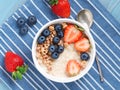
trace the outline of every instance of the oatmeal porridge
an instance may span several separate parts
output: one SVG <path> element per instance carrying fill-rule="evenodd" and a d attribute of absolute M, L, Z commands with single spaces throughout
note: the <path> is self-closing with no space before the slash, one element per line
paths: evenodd
<path fill-rule="evenodd" d="M 39 36 L 37 40 L 36 53 L 36 57 L 39 64 L 41 66 L 44 68 L 45 68 L 46 72 L 51 75 L 57 77 L 65 77 L 67 78 L 75 76 L 79 74 L 82 70 L 86 68 L 87 62 L 88 62 L 90 58 L 91 48 L 90 40 L 89 39 L 85 33 L 83 28 L 78 26 L 74 24 L 63 22 L 65 23 L 60 23 L 51 25 L 49 26 L 45 29 L 42 32 Z"/>

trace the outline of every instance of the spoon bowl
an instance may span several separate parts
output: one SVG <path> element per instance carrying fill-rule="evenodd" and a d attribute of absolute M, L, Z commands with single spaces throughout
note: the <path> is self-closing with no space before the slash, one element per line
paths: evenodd
<path fill-rule="evenodd" d="M 90 10 L 86 9 L 84 9 L 80 11 L 77 16 L 77 21 L 80 21 L 78 22 L 83 23 L 88 24 L 86 25 L 90 28 L 93 22 L 93 16 Z"/>

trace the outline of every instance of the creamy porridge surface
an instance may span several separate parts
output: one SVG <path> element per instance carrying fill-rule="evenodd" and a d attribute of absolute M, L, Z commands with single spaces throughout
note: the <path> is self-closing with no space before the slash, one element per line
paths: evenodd
<path fill-rule="evenodd" d="M 66 48 L 65 49 L 63 53 L 62 53 L 58 59 L 55 59 L 57 60 L 53 62 L 52 67 L 53 67 L 51 72 L 50 70 L 49 73 L 50 74 L 57 77 L 67 77 L 65 73 L 65 71 L 66 65 L 69 60 L 74 59 L 78 61 L 79 62 L 80 62 L 80 58 L 79 60 L 80 56 L 79 55 L 74 48 L 74 47 L 72 44 L 70 45 Z"/>

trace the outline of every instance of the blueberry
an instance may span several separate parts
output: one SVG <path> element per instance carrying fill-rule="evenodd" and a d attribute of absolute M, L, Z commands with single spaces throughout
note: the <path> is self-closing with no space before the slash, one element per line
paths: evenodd
<path fill-rule="evenodd" d="M 31 26 L 37 23 L 37 20 L 35 16 L 31 15 L 30 17 L 29 15 L 27 22 L 29 26 Z"/>
<path fill-rule="evenodd" d="M 25 19 L 21 17 L 17 19 L 17 26 L 20 27 L 24 26 L 26 21 L 25 20 Z"/>
<path fill-rule="evenodd" d="M 55 52 L 56 48 L 55 45 L 50 45 L 49 48 L 49 52 L 51 52 L 51 53 Z"/>
<path fill-rule="evenodd" d="M 56 36 L 53 38 L 53 43 L 56 44 L 58 44 L 60 40 L 60 38 Z"/>
<path fill-rule="evenodd" d="M 23 35 L 27 34 L 28 30 L 28 27 L 26 26 L 24 26 L 20 28 L 20 34 Z"/>
<path fill-rule="evenodd" d="M 55 52 L 54 51 L 51 55 L 51 56 L 53 59 L 57 59 L 59 57 L 59 53 Z"/>
<path fill-rule="evenodd" d="M 62 31 L 63 28 L 61 24 L 56 24 L 54 27 L 56 32 Z"/>
<path fill-rule="evenodd" d="M 64 47 L 60 45 L 59 45 L 57 49 L 58 54 L 59 53 L 62 53 L 64 51 Z"/>
<path fill-rule="evenodd" d="M 57 35 L 59 38 L 63 38 L 64 36 L 64 35 L 63 31 L 59 31 L 57 34 Z"/>
<path fill-rule="evenodd" d="M 81 52 L 80 58 L 83 60 L 88 60 L 90 57 L 88 53 L 84 52 L 82 54 Z"/>
<path fill-rule="evenodd" d="M 45 29 L 42 33 L 42 35 L 46 37 L 50 35 L 50 31 L 47 29 Z"/>
<path fill-rule="evenodd" d="M 43 36 L 39 36 L 37 41 L 40 45 L 41 44 L 47 39 Z"/>

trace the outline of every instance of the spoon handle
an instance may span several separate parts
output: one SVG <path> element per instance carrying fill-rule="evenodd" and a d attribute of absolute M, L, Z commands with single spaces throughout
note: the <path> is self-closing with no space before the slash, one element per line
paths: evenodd
<path fill-rule="evenodd" d="M 103 82 L 104 80 L 103 74 L 101 69 L 100 65 L 97 54 L 95 58 L 97 64 L 98 70 L 100 77 L 100 81 Z"/>

